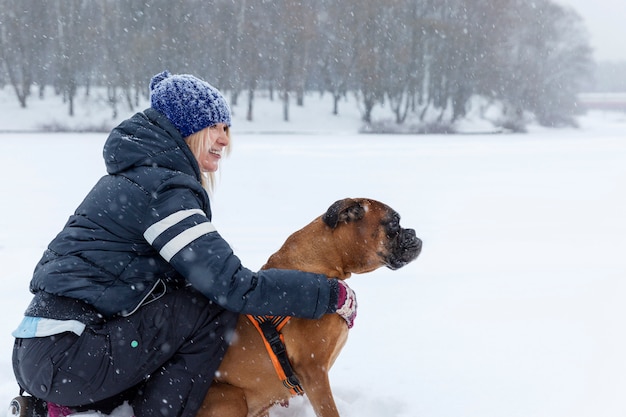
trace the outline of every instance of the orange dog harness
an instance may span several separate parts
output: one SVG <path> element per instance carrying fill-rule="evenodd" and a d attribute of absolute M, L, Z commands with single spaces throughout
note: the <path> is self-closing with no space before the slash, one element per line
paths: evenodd
<path fill-rule="evenodd" d="M 304 391 L 299 381 L 292 368 L 289 360 L 287 354 L 283 336 L 281 330 L 291 317 L 287 316 L 260 316 L 246 315 L 250 321 L 261 334 L 264 344 L 279 378 L 287 389 L 294 395 L 303 395 Z"/>

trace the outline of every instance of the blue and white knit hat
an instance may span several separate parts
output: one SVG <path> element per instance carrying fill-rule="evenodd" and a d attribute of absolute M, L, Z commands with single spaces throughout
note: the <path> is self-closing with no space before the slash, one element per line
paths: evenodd
<path fill-rule="evenodd" d="M 186 74 L 171 75 L 167 70 L 156 75 L 151 79 L 150 86 L 151 96 L 150 94 L 151 107 L 165 115 L 179 131 L 184 138 L 207 127 L 220 123 L 224 123 L 230 127 L 231 123 L 231 112 L 226 100 L 218 90 L 206 82 L 192 75 Z"/>

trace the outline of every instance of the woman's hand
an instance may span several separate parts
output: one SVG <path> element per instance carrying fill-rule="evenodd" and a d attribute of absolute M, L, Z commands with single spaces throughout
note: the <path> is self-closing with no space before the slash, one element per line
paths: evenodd
<path fill-rule="evenodd" d="M 338 280 L 338 290 L 339 290 L 337 302 L 337 309 L 335 312 L 338 314 L 347 322 L 348 328 L 352 328 L 357 314 L 357 304 L 356 295 L 352 289 L 342 280 Z"/>

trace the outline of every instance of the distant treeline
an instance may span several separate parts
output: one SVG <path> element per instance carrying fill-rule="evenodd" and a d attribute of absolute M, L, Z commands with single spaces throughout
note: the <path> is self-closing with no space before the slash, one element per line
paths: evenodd
<path fill-rule="evenodd" d="M 506 121 L 515 126 L 531 113 L 541 124 L 553 126 L 569 122 L 575 110 L 575 96 L 591 72 L 592 61 L 588 35 L 578 14 L 549 0 L 341 0 L 153 0 L 0 0 L 0 85 L 11 84 L 21 105 L 26 107 L 32 91 L 43 93 L 43 86 L 52 85 L 65 98 L 71 115 L 78 87 L 106 86 L 114 112 L 119 105 L 136 106 L 141 96 L 146 96 L 150 76 L 163 70 L 198 75 L 229 94 L 229 100 L 246 99 L 248 119 L 254 120 L 254 91 L 265 90 L 284 102 L 284 118 L 288 121 L 290 101 L 301 105 L 305 91 L 318 91 L 333 94 L 336 113 L 342 96 L 356 94 L 364 122 L 372 122 L 372 108 L 383 102 L 392 107 L 397 124 L 424 119 L 424 115 L 439 112 L 439 123 L 450 123 L 465 114 L 471 97 L 477 95 L 501 104 Z"/>

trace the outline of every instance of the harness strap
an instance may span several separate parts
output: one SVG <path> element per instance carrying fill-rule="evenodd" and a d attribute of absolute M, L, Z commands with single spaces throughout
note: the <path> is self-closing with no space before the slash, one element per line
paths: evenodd
<path fill-rule="evenodd" d="M 265 346 L 277 374 L 285 387 L 290 391 L 292 395 L 303 395 L 304 391 L 294 371 L 288 358 L 283 336 L 280 331 L 291 317 L 287 316 L 260 316 L 246 315 L 261 335 Z"/>

